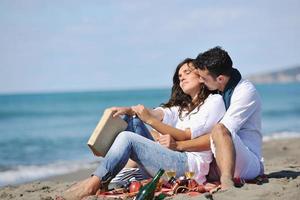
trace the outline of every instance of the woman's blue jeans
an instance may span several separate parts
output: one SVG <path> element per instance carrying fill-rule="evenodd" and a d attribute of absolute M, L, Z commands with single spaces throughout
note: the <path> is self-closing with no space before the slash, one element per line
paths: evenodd
<path fill-rule="evenodd" d="M 149 176 L 153 177 L 160 168 L 167 170 L 176 170 L 176 176 L 182 176 L 187 170 L 188 172 L 187 156 L 184 152 L 180 152 L 171 150 L 162 146 L 158 143 L 154 141 L 152 136 L 147 128 L 143 122 L 138 118 L 126 116 L 125 115 L 124 120 L 127 121 L 128 125 L 127 129 L 119 134 L 116 138 L 113 144 L 101 163 L 93 174 L 94 175 L 100 178 L 100 180 L 104 182 L 109 181 L 117 175 L 125 166 L 129 159 L 133 160 L 138 164 L 139 168 Z"/>

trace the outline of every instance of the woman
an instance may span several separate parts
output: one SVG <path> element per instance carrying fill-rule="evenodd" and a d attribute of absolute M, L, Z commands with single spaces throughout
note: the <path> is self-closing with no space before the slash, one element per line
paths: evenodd
<path fill-rule="evenodd" d="M 126 114 L 138 116 L 140 120 L 149 125 L 160 133 L 158 139 L 159 143 L 149 140 L 151 137 L 139 135 L 127 130 L 119 134 L 105 157 L 91 177 L 79 183 L 68 190 L 64 196 L 70 199 L 80 199 L 86 196 L 95 194 L 100 187 L 108 183 L 126 164 L 130 158 L 135 161 L 142 170 L 151 177 L 161 168 L 168 170 L 175 170 L 177 176 L 182 176 L 185 172 L 190 171 L 195 172 L 195 180 L 199 183 L 203 183 L 208 172 L 212 156 L 210 151 L 200 152 L 182 152 L 176 144 L 181 141 L 190 140 L 210 132 L 213 126 L 221 119 L 225 112 L 224 104 L 221 96 L 217 94 L 211 94 L 205 87 L 197 71 L 192 63 L 193 59 L 186 59 L 177 66 L 173 79 L 173 84 L 171 97 L 169 101 L 161 107 L 153 110 L 150 110 L 141 105 L 129 107 L 117 107 L 113 108 L 115 112 L 114 116 Z"/>

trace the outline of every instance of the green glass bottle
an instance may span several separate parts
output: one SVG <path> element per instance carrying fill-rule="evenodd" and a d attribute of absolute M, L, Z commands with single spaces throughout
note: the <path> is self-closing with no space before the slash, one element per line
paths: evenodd
<path fill-rule="evenodd" d="M 160 169 L 153 179 L 152 180 L 152 181 L 147 184 L 140 189 L 135 199 L 136 200 L 153 200 L 155 192 L 155 190 L 159 181 L 160 177 L 164 174 L 164 169 Z"/>

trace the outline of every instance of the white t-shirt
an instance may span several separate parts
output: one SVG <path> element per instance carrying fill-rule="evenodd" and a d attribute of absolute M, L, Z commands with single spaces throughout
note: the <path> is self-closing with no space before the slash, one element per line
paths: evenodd
<path fill-rule="evenodd" d="M 224 102 L 221 95 L 217 94 L 213 94 L 208 96 L 203 105 L 201 105 L 198 112 L 198 107 L 195 108 L 191 113 L 186 116 L 185 115 L 186 112 L 183 112 L 182 119 L 179 118 L 179 112 L 178 107 L 165 108 L 159 107 L 156 109 L 161 109 L 164 113 L 163 123 L 167 124 L 171 126 L 179 129 L 184 130 L 188 128 L 191 130 L 191 139 L 193 139 L 210 132 L 215 124 L 217 124 L 226 112 Z M 206 181 L 206 176 L 209 171 L 209 165 L 212 160 L 212 155 L 211 151 L 203 151 L 201 152 L 184 152 L 187 154 L 189 171 L 195 172 L 194 178 L 198 183 L 202 183 Z"/>
<path fill-rule="evenodd" d="M 231 99 L 231 103 L 223 118 L 220 122 L 229 130 L 234 140 L 236 133 L 240 138 L 246 147 L 257 156 L 260 161 L 262 157 L 262 145 L 261 122 L 261 101 L 258 93 L 254 86 L 249 80 L 242 79 L 235 88 L 232 95 Z M 236 149 L 236 150 L 238 154 L 238 149 Z"/>

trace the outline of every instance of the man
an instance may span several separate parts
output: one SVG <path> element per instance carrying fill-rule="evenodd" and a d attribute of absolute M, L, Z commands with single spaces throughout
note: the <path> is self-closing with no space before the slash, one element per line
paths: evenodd
<path fill-rule="evenodd" d="M 252 179 L 263 173 L 262 154 L 261 116 L 261 103 L 260 98 L 254 86 L 248 80 L 242 79 L 238 70 L 232 67 L 232 60 L 226 51 L 219 47 L 215 47 L 199 55 L 195 60 L 194 64 L 198 69 L 200 75 L 204 81 L 204 84 L 211 90 L 217 90 L 223 97 L 226 109 L 227 110 L 223 118 L 213 129 L 210 135 L 211 148 L 215 157 L 219 172 L 222 190 L 233 186 L 233 177 L 239 177 L 245 179 Z"/>
<path fill-rule="evenodd" d="M 213 177 L 221 180 L 221 189 L 226 190 L 234 185 L 233 178 L 238 177 L 244 179 L 253 179 L 264 172 L 262 161 L 262 145 L 261 122 L 261 103 L 260 98 L 254 86 L 248 80 L 242 79 L 238 70 L 232 67 L 232 60 L 226 51 L 219 47 L 215 47 L 201 54 L 195 59 L 194 64 L 208 89 L 219 92 L 223 97 L 226 109 L 226 113 L 220 122 L 213 128 L 212 132 L 203 136 L 187 141 L 175 141 L 168 135 L 163 136 L 167 142 L 164 146 L 179 151 L 204 151 L 211 149 L 215 158 L 217 166 L 212 163 L 209 178 L 214 173 Z"/>

